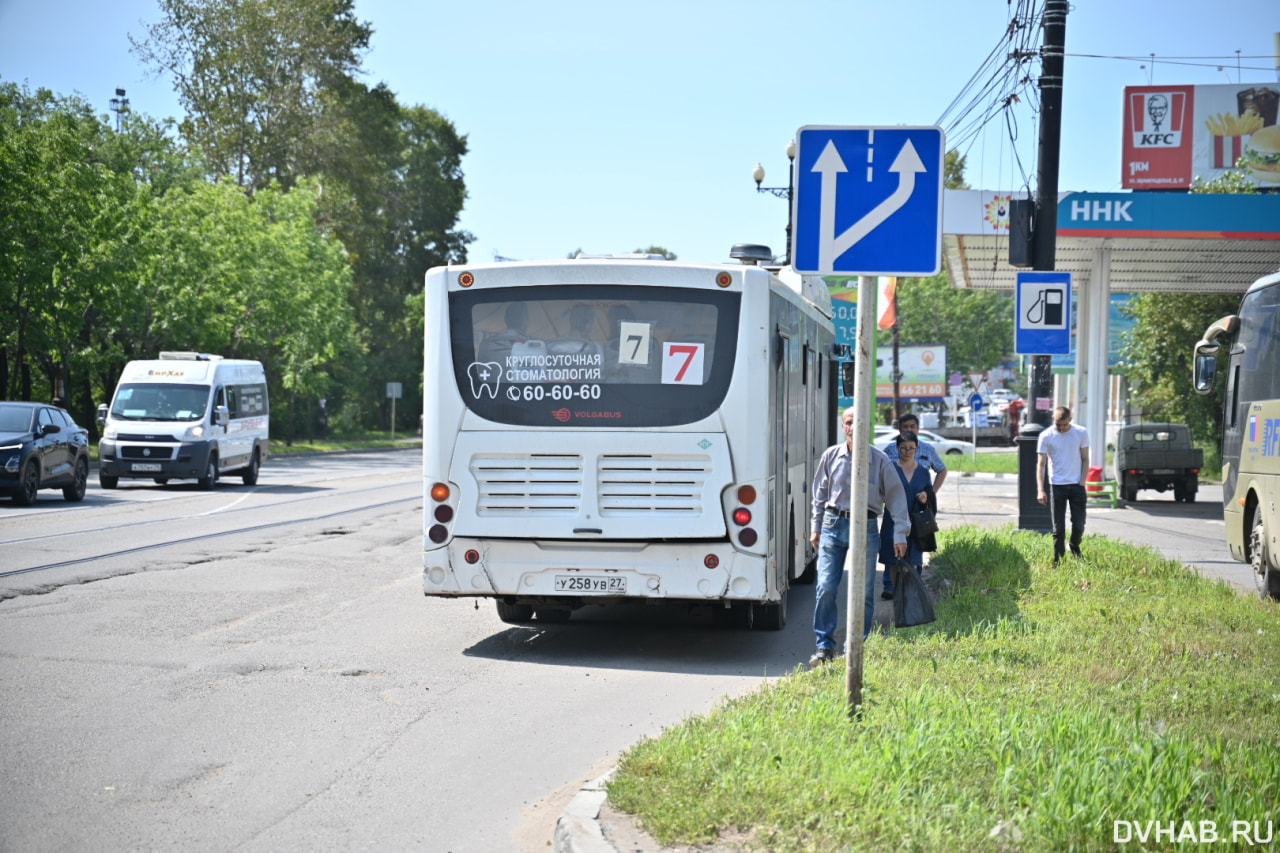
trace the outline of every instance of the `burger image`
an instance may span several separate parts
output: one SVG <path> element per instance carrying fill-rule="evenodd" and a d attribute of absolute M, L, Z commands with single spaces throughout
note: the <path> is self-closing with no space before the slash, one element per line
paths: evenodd
<path fill-rule="evenodd" d="M 1272 125 L 1255 131 L 1244 148 L 1242 158 L 1243 164 L 1258 181 L 1280 183 L 1280 125 Z"/>

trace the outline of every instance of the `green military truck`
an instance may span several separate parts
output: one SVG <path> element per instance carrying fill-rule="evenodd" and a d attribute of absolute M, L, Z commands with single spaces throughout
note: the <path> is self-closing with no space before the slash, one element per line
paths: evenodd
<path fill-rule="evenodd" d="M 1122 426 L 1118 433 L 1115 446 L 1115 466 L 1120 497 L 1127 502 L 1136 501 L 1138 490 L 1173 491 L 1175 502 L 1194 502 L 1198 487 L 1198 475 L 1203 466 L 1203 451 L 1192 446 L 1190 430 L 1186 424 L 1160 423 L 1144 423 Z"/>

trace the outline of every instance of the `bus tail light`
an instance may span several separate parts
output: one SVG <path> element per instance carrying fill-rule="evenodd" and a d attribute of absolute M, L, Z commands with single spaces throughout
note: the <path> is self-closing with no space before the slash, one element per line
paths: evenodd
<path fill-rule="evenodd" d="M 740 528 L 736 534 L 738 542 L 743 546 L 748 548 L 754 546 L 759 538 L 757 531 L 748 526 L 753 518 L 752 511 L 747 507 L 754 504 L 758 497 L 758 491 L 754 486 L 741 485 L 733 493 L 740 505 L 730 512 L 730 518 L 733 524 Z"/>
<path fill-rule="evenodd" d="M 450 501 L 453 496 L 454 490 L 446 483 L 436 482 L 427 490 L 427 497 L 436 505 L 425 508 L 428 512 L 428 517 L 436 522 L 426 530 L 426 536 L 431 542 L 437 545 L 443 544 L 450 538 L 451 532 L 448 525 L 454 520 L 456 515 L 455 508 Z"/>
<path fill-rule="evenodd" d="M 714 554 L 708 554 L 704 559 L 704 566 L 709 569 L 716 569 L 719 565 L 719 557 Z"/>

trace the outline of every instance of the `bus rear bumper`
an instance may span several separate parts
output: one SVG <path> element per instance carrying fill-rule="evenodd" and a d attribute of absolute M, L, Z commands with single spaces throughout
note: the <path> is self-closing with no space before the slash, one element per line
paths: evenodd
<path fill-rule="evenodd" d="M 507 541 L 487 539 L 456 539 L 446 546 L 424 552 L 423 582 L 425 595 L 498 597 L 544 601 L 562 600 L 589 603 L 596 599 L 662 599 L 776 601 L 777 594 L 770 595 L 766 582 L 766 562 L 763 557 L 739 552 L 726 542 L 680 543 Z"/>

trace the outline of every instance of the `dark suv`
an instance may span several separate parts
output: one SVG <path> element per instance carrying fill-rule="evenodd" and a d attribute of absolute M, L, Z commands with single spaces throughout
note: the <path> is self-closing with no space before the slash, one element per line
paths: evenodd
<path fill-rule="evenodd" d="M 35 403 L 2 401 L 0 405 L 0 494 L 10 494 L 17 504 L 27 506 L 35 503 L 39 488 L 61 488 L 65 499 L 74 502 L 82 500 L 86 490 L 90 456 L 87 431 L 77 425 L 66 411 L 55 406 Z"/>

